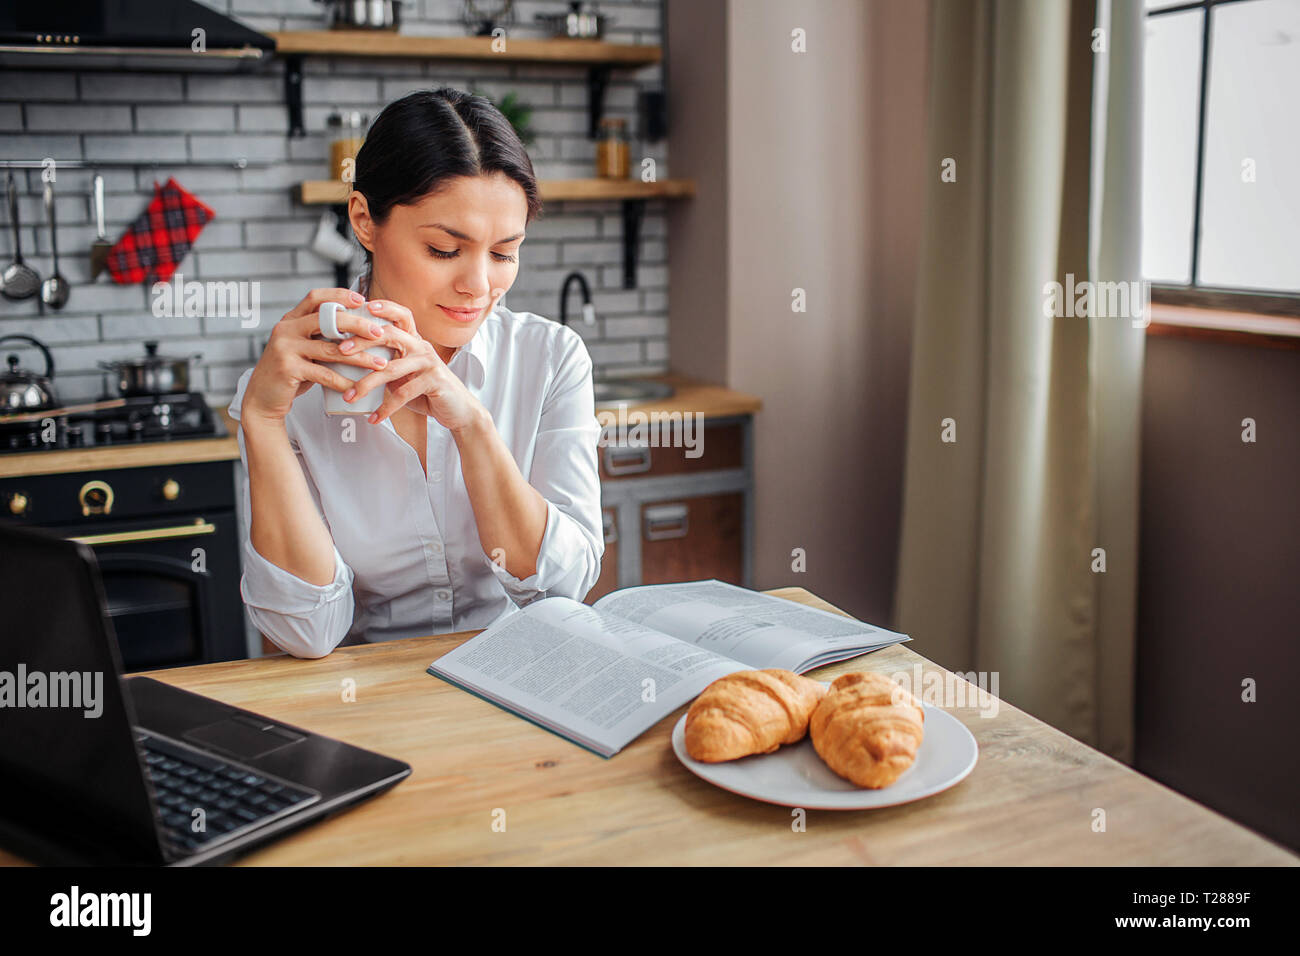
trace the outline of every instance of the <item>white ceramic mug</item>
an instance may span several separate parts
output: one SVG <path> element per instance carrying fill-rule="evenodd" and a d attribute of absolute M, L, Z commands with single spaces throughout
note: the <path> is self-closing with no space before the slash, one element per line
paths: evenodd
<path fill-rule="evenodd" d="M 368 415 L 377 410 L 382 403 L 386 390 L 385 386 L 375 388 L 351 403 L 344 400 L 343 393 L 322 385 L 324 393 L 324 408 L 327 415 Z M 320 331 L 325 338 L 336 341 L 342 341 L 354 337 L 352 333 L 341 331 L 337 325 L 339 313 L 345 313 L 370 322 L 386 325 L 391 324 L 389 320 L 378 316 L 348 310 L 336 302 L 324 302 L 319 313 Z M 364 366 L 345 363 L 324 362 L 326 366 L 354 382 L 375 370 Z M 387 361 L 393 360 L 393 351 L 385 346 L 376 345 L 364 350 L 369 354 L 382 357 Z"/>
<path fill-rule="evenodd" d="M 312 250 L 324 258 L 337 264 L 343 264 L 351 261 L 354 250 L 351 242 L 337 231 L 334 214 L 327 210 L 322 215 L 311 246 Z"/>

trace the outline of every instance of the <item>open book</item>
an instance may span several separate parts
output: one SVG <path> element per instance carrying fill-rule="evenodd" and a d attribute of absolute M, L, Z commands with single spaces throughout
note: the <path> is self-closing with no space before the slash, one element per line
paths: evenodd
<path fill-rule="evenodd" d="M 911 639 L 905 635 L 713 579 L 702 581 L 633 587 L 610 593 L 589 606 L 561 596 L 539 600 L 518 609 L 430 665 L 427 671 L 605 757 L 610 757 L 664 717 L 699 694 L 712 680 L 743 669 L 781 668 L 801 673 Z"/>

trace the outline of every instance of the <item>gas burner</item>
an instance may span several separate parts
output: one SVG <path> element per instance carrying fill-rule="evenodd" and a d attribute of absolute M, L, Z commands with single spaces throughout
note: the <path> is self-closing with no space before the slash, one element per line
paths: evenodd
<path fill-rule="evenodd" d="M 0 414 L 0 453 L 93 447 L 209 437 L 225 437 L 227 431 L 217 415 L 213 414 L 202 393 L 176 393 L 133 397 L 101 396 L 98 402 L 113 400 L 121 404 L 90 411 L 67 412 L 53 408 L 34 421 L 8 421 Z"/>

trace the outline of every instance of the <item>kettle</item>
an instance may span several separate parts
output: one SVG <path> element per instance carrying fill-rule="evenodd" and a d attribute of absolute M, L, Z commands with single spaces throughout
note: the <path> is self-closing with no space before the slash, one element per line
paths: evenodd
<path fill-rule="evenodd" d="M 39 375 L 21 368 L 17 354 L 10 354 L 7 358 L 8 369 L 0 372 L 0 414 L 11 412 L 38 411 L 61 407 L 53 387 L 54 363 L 48 348 L 34 337 L 18 334 L 0 337 L 0 342 L 12 340 L 24 340 L 35 346 L 43 353 L 46 365 L 45 374 Z"/>

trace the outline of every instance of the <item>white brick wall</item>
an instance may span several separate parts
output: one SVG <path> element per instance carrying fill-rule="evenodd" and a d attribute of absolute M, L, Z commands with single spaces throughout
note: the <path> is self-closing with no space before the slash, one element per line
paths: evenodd
<path fill-rule="evenodd" d="M 145 286 L 116 286 L 106 274 L 91 284 L 87 252 L 96 232 L 89 197 L 91 170 L 59 170 L 56 187 L 61 272 L 74 286 L 65 310 L 41 314 L 34 298 L 19 303 L 0 298 L 0 334 L 32 334 L 52 347 L 59 395 L 68 401 L 96 398 L 103 389 L 98 360 L 142 355 L 145 338 L 161 338 L 165 354 L 203 353 L 196 380 L 215 408 L 228 402 L 239 374 L 259 356 L 271 324 L 313 286 L 333 284 L 333 267 L 308 249 L 323 207 L 302 207 L 291 198 L 294 183 L 328 176 L 327 114 L 339 105 L 376 115 L 385 104 L 413 89 L 445 85 L 477 89 L 497 99 L 513 89 L 534 108 L 531 154 L 538 178 L 589 177 L 596 144 L 586 139 L 586 77 L 582 67 L 477 63 L 464 64 L 348 57 L 307 57 L 304 63 L 305 138 L 289 140 L 283 97 L 283 60 L 273 59 L 256 74 L 13 69 L 0 72 L 0 159 L 133 159 L 159 165 L 104 169 L 107 235 L 115 241 L 150 201 L 153 181 L 172 177 L 217 211 L 178 270 L 186 280 L 259 281 L 262 327 L 243 330 L 238 318 L 153 317 Z M 592 287 L 599 320 L 593 328 L 581 324 L 575 288 L 569 317 L 590 347 L 598 377 L 654 373 L 668 368 L 666 205 L 656 199 L 645 208 L 637 289 L 622 289 L 620 204 L 552 202 L 529 228 L 518 278 L 505 300 L 510 308 L 558 318 L 560 282 L 574 268 L 584 273 Z M 322 8 L 311 0 L 202 0 L 260 30 L 319 28 Z M 40 170 L 18 170 L 23 258 L 44 277 L 50 274 L 50 238 L 43 211 Z M 624 42 L 660 43 L 660 0 L 602 0 L 601 9 L 616 20 L 608 39 Z M 461 0 L 412 0 L 404 5 L 404 33 L 461 35 Z M 608 115 L 624 116 L 635 134 L 637 92 L 660 87 L 660 67 L 614 72 L 605 97 Z M 565 0 L 520 0 L 511 37 L 542 37 L 533 14 L 565 11 Z M 654 156 L 661 176 L 669 175 L 665 145 L 632 141 L 633 156 Z M 184 165 L 188 159 L 239 159 L 271 164 L 242 169 Z M 10 262 L 13 242 L 4 197 L 0 258 Z M 17 351 L 26 367 L 41 367 L 38 352 L 0 344 L 0 357 Z"/>

